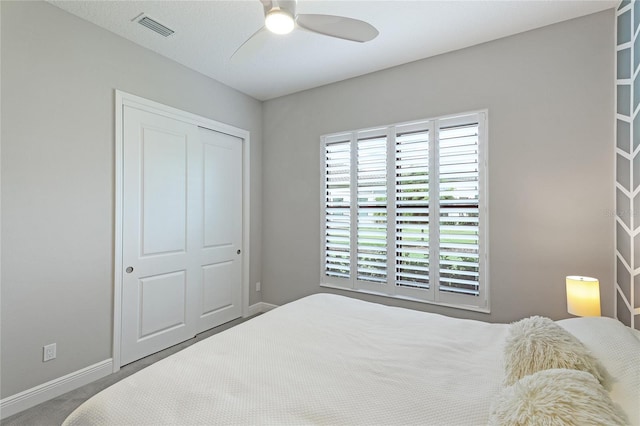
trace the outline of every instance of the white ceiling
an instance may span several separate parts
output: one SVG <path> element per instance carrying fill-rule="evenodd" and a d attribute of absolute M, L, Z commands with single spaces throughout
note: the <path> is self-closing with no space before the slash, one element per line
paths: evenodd
<path fill-rule="evenodd" d="M 263 24 L 263 8 L 259 0 L 171 1 L 69 1 L 48 0 L 54 5 L 260 100 L 265 100 L 338 81 L 470 46 L 614 7 L 618 0 L 509 0 L 434 1 L 379 0 L 298 0 L 297 12 L 339 15 L 367 21 L 379 29 L 380 35 L 371 42 L 361 44 L 298 30 L 286 36 L 269 35 L 269 40 L 253 58 L 245 61 L 230 61 L 233 52 Z M 174 30 L 174 34 L 165 38 L 140 25 L 133 19 L 142 13 Z"/>

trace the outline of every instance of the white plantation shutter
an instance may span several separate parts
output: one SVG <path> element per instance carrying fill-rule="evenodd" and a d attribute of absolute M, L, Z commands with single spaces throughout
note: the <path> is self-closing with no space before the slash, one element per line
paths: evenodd
<path fill-rule="evenodd" d="M 480 190 L 479 169 L 478 122 L 440 128 L 438 141 L 439 175 L 439 287 L 440 291 L 478 296 L 479 292 L 479 194 Z"/>
<path fill-rule="evenodd" d="M 324 154 L 325 173 L 324 180 L 324 207 L 325 211 L 324 230 L 324 264 L 325 274 L 330 277 L 350 278 L 350 260 L 351 194 L 350 195 L 351 143 L 349 139 L 326 144 Z"/>
<path fill-rule="evenodd" d="M 383 283 L 387 281 L 387 144 L 386 135 L 377 137 L 359 138 L 357 142 L 357 215 L 358 219 L 357 228 L 357 279 L 365 281 Z"/>
<path fill-rule="evenodd" d="M 433 119 L 323 137 L 324 209 L 322 228 L 324 233 L 322 285 L 457 306 L 469 309 L 488 311 L 486 253 L 486 194 L 484 190 L 486 162 L 486 112 Z"/>
<path fill-rule="evenodd" d="M 396 251 L 395 256 L 396 282 L 398 286 L 428 289 L 430 280 L 429 271 L 430 232 L 429 223 L 429 163 L 430 159 L 429 136 L 428 128 L 424 130 L 397 134 L 396 138 L 395 179 L 395 211 Z"/>

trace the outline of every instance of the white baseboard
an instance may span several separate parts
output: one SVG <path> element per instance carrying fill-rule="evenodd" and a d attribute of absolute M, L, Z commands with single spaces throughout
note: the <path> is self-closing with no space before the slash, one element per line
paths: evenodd
<path fill-rule="evenodd" d="M 248 313 L 247 311 L 247 316 L 252 316 L 260 313 L 264 313 L 277 307 L 277 305 L 275 305 L 263 302 L 259 302 L 257 303 L 249 306 Z"/>
<path fill-rule="evenodd" d="M 34 406 L 92 382 L 108 375 L 112 373 L 112 359 L 108 359 L 74 372 L 19 393 L 0 400 L 0 418 L 4 419 Z"/>
<path fill-rule="evenodd" d="M 278 307 L 278 305 L 270 304 L 265 302 L 261 302 L 262 308 L 262 313 L 267 312 L 273 309 Z"/>

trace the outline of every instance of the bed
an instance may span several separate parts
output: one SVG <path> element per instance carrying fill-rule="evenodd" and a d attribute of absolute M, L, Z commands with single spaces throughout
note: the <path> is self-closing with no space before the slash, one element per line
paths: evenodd
<path fill-rule="evenodd" d="M 503 347 L 509 331 L 509 324 L 493 324 L 386 306 L 330 294 L 316 294 L 282 306 L 191 346 L 128 377 L 90 398 L 67 418 L 64 425 L 80 425 L 317 424 L 374 425 L 409 424 L 434 425 L 487 425 L 494 400 L 504 386 Z M 624 412 L 629 424 L 640 425 L 640 338 L 616 320 L 605 318 L 576 318 L 556 322 L 578 338 L 597 357 L 612 378 L 609 394 L 617 407 Z"/>

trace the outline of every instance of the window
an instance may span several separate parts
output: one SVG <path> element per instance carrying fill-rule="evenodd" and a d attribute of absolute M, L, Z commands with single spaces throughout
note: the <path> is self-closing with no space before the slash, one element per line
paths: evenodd
<path fill-rule="evenodd" d="M 322 272 L 321 285 L 484 311 L 488 311 L 487 288 L 486 177 L 486 111 L 322 136 L 323 175 L 322 256 Z"/>

